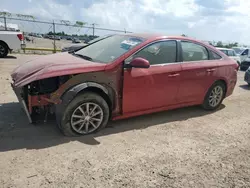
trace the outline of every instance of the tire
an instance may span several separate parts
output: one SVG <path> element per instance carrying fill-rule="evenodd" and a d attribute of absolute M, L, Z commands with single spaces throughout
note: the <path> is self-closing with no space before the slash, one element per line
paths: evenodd
<path fill-rule="evenodd" d="M 225 97 L 226 87 L 224 83 L 220 81 L 219 81 L 217 82 L 216 82 L 211 86 L 206 95 L 203 103 L 202 106 L 205 110 L 216 110 L 221 104 Z M 218 88 L 222 89 L 221 90 L 221 93 L 217 95 L 216 93 L 216 95 L 217 102 L 212 105 L 212 102 L 209 101 L 214 99 L 212 99 L 213 97 L 213 92 Z"/>
<path fill-rule="evenodd" d="M 75 97 L 68 105 L 62 113 L 57 113 L 56 116 L 58 126 L 65 136 L 78 136 L 90 134 L 98 131 L 106 126 L 108 122 L 109 118 L 109 107 L 106 101 L 99 95 L 95 93 L 91 92 L 85 92 L 87 93 L 80 94 Z M 95 106 L 95 111 L 100 112 L 98 115 L 91 117 L 91 112 L 94 108 Z M 90 115 L 83 115 L 82 110 L 84 111 L 84 114 L 87 114 L 87 110 L 85 112 L 85 107 L 86 109 L 88 104 L 89 106 L 89 112 L 88 112 Z M 80 121 L 83 121 L 78 124 L 74 125 L 76 123 Z M 98 119 L 99 117 L 99 121 L 92 120 L 94 119 Z M 93 112 L 92 114 L 98 114 Z M 79 116 L 83 116 L 80 119 Z M 88 126 L 85 125 L 88 124 Z M 95 127 L 93 125 L 94 123 Z M 74 114 L 74 119 L 73 117 Z M 88 130 L 87 132 L 85 131 Z"/>
<path fill-rule="evenodd" d="M 3 58 L 7 56 L 8 54 L 9 49 L 7 45 L 5 43 L 1 42 L 0 43 L 0 58 Z"/>

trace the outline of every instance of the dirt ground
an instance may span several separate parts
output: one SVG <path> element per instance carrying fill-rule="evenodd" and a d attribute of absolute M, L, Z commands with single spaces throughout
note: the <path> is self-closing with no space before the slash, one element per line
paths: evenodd
<path fill-rule="evenodd" d="M 54 121 L 45 124 L 33 125 L 29 124 L 11 89 L 9 73 L 13 68 L 29 59 L 36 58 L 32 55 L 16 55 L 0 60 L 0 187 L 22 187 L 26 188 L 43 187 L 63 187 L 67 188 L 106 187 L 143 187 L 195 187 L 200 188 L 223 187 L 227 188 L 240 187 L 250 187 L 250 89 L 243 80 L 244 72 L 238 72 L 238 83 L 232 96 L 226 99 L 220 109 L 215 112 L 207 112 L 198 107 L 191 107 L 148 115 L 110 123 L 109 127 L 96 134 L 78 138 L 66 138 L 58 130 Z"/>

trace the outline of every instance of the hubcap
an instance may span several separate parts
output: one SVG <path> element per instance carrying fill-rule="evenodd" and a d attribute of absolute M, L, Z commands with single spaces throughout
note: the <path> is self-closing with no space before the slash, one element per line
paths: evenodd
<path fill-rule="evenodd" d="M 0 46 L 0 55 L 4 55 L 5 51 L 5 49 L 1 44 Z"/>
<path fill-rule="evenodd" d="M 220 86 L 215 86 L 217 87 L 213 88 L 212 92 L 210 93 L 209 100 L 209 105 L 213 107 L 215 107 L 221 102 L 223 95 L 223 88 Z"/>
<path fill-rule="evenodd" d="M 101 124 L 103 120 L 103 111 L 101 107 L 97 104 L 89 102 L 87 103 L 82 104 L 76 108 L 72 114 L 71 119 L 71 125 L 74 131 L 78 132 L 76 133 L 85 134 L 90 133 L 98 129 Z"/>

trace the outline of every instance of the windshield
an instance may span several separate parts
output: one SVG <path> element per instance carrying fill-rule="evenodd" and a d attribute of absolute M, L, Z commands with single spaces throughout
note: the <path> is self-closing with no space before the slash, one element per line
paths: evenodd
<path fill-rule="evenodd" d="M 112 36 L 110 35 L 106 35 L 104 36 L 98 37 L 94 39 L 89 41 L 88 43 L 87 41 L 87 44 L 91 44 L 95 42 L 106 38 Z"/>
<path fill-rule="evenodd" d="M 233 49 L 236 53 L 237 54 L 241 54 L 241 52 L 245 49 L 243 48 L 233 48 Z"/>
<path fill-rule="evenodd" d="M 80 50 L 75 53 L 75 55 L 77 55 L 80 57 L 86 57 L 90 60 L 98 62 L 106 63 L 114 61 L 116 59 L 128 51 L 132 49 L 136 46 L 145 41 L 145 39 L 131 36 L 121 35 L 113 35 L 115 36 L 111 36 L 99 41 L 87 46 Z"/>

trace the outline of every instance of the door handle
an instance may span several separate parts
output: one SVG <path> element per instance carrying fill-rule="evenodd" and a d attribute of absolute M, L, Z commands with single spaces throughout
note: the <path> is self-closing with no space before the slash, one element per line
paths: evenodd
<path fill-rule="evenodd" d="M 174 73 L 176 74 L 171 74 L 167 76 L 169 77 L 176 77 L 180 75 L 179 73 Z"/>
<path fill-rule="evenodd" d="M 205 71 L 210 72 L 214 72 L 216 70 L 214 69 L 208 69 Z"/>

